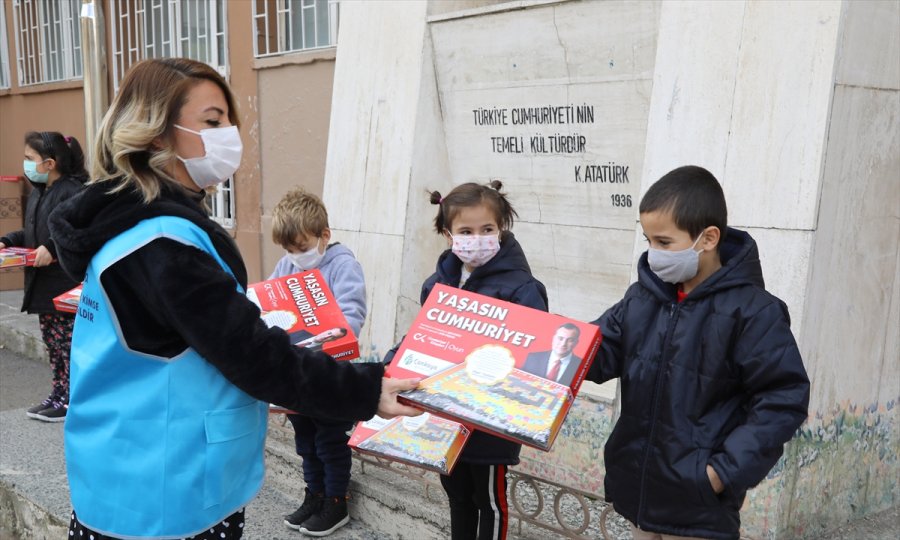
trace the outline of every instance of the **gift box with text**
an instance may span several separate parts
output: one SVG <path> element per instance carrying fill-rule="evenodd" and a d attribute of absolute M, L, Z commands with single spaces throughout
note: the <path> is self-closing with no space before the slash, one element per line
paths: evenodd
<path fill-rule="evenodd" d="M 313 269 L 299 273 L 248 285 L 247 296 L 259 307 L 263 321 L 270 327 L 278 327 L 287 332 L 294 345 L 312 350 L 325 352 L 337 360 L 351 360 L 359 357 L 358 341 L 326 283 L 318 269 Z M 270 412 L 292 412 L 273 405 Z"/>
<path fill-rule="evenodd" d="M 424 378 L 417 389 L 402 393 L 400 400 L 483 431 L 544 450 L 550 449 L 599 347 L 601 336 L 597 326 L 442 285 L 436 285 L 427 299 L 388 369 L 389 376 L 399 378 Z"/>

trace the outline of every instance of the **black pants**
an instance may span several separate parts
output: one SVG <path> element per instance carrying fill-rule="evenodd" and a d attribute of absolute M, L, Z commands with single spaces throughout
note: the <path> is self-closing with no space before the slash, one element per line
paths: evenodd
<path fill-rule="evenodd" d="M 508 513 L 507 500 L 506 465 L 483 465 L 464 463 L 458 463 L 450 475 L 440 475 L 441 483 L 449 498 L 451 514 L 451 540 L 506 540 L 508 529 Z"/>
<path fill-rule="evenodd" d="M 295 431 L 295 445 L 297 454 L 303 458 L 303 467 L 304 479 L 309 490 L 314 493 L 323 493 L 327 497 L 343 497 L 347 495 L 351 473 L 352 458 L 350 448 L 347 444 L 349 440 L 348 431 L 353 427 L 353 423 L 323 420 L 291 413 L 288 417 Z"/>

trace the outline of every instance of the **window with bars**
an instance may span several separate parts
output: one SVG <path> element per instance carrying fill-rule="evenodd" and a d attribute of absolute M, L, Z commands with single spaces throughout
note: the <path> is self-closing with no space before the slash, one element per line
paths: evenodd
<path fill-rule="evenodd" d="M 112 80 L 116 93 L 123 76 L 133 64 L 148 58 L 187 57 L 210 65 L 226 78 L 228 71 L 226 32 L 226 0 L 109 0 L 112 53 Z M 208 198 L 212 218 L 225 227 L 234 227 L 234 201 L 232 188 L 233 178 L 218 186 L 218 190 Z"/>
<path fill-rule="evenodd" d="M 258 58 L 282 54 L 289 52 L 336 46 L 338 23 L 338 0 L 253 0 L 254 38 L 254 54 Z"/>
<path fill-rule="evenodd" d="M 129 68 L 138 61 L 149 58 L 185 57 L 206 63 L 219 71 L 223 76 L 227 76 L 226 0 L 109 0 L 109 7 L 112 49 L 112 73 L 115 91 Z"/>
<path fill-rule="evenodd" d="M 24 86 L 82 78 L 81 31 L 79 16 L 81 4 L 81 0 L 13 0 L 13 10 L 17 68 L 19 85 Z"/>
<path fill-rule="evenodd" d="M 8 40 L 6 22 L 5 6 L 0 3 L 0 89 L 5 89 L 10 88 L 11 84 L 9 64 L 8 45 Z"/>

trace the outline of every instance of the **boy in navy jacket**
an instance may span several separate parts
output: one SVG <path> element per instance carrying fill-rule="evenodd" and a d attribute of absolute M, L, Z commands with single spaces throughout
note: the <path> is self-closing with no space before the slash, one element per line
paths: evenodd
<path fill-rule="evenodd" d="M 640 203 L 640 222 L 649 247 L 639 260 L 638 281 L 630 286 L 624 298 L 594 322 L 601 327 L 603 342 L 587 379 L 600 383 L 618 376 L 621 380 L 621 414 L 605 446 L 605 494 L 616 510 L 632 523 L 635 539 L 658 539 L 663 535 L 738 540 L 740 528 L 740 510 L 747 490 L 761 482 L 783 453 L 783 447 L 807 417 L 809 381 L 791 330 L 786 304 L 765 290 L 756 242 L 747 233 L 726 227 L 727 213 L 723 191 L 713 175 L 701 167 L 687 166 L 670 171 L 651 187 Z"/>

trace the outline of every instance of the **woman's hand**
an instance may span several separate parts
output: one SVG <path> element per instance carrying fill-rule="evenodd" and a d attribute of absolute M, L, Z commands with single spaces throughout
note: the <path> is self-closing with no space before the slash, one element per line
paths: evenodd
<path fill-rule="evenodd" d="M 3 249 L 7 247 L 5 244 L 6 243 L 0 242 L 0 249 Z"/>
<path fill-rule="evenodd" d="M 419 416 L 424 411 L 398 403 L 397 398 L 397 394 L 402 391 L 411 390 L 417 387 L 419 381 L 416 379 L 400 379 L 382 378 L 382 388 L 377 411 L 378 416 L 388 419 L 398 416 Z"/>
<path fill-rule="evenodd" d="M 715 470 L 708 464 L 706 467 L 706 472 L 709 479 L 711 485 L 714 491 L 717 495 L 722 493 L 724 490 L 724 486 Z"/>
<path fill-rule="evenodd" d="M 54 261 L 52 256 L 45 246 L 41 245 L 36 249 L 35 254 L 35 260 L 33 266 L 36 267 L 43 267 L 49 265 Z"/>

